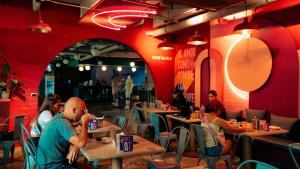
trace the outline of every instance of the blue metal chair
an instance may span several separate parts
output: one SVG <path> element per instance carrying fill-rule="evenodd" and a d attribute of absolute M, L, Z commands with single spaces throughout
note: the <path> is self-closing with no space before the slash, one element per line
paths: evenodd
<path fill-rule="evenodd" d="M 176 133 L 179 129 L 179 137 L 178 141 L 177 146 L 176 158 L 168 159 L 157 159 L 148 161 L 147 169 L 179 169 L 180 167 L 180 163 L 182 159 L 183 153 L 189 140 L 190 135 L 189 130 L 184 127 L 180 126 L 178 126 L 174 128 L 171 133 L 175 134 L 175 131 Z M 170 143 L 171 137 L 170 136 L 167 143 L 167 147 Z"/>
<path fill-rule="evenodd" d="M 300 152 L 300 143 L 292 143 L 294 144 L 289 144 L 289 151 L 292 158 L 297 169 L 300 169 L 299 163 L 298 162 L 296 158 L 297 157 L 295 157 L 293 152 L 298 151 L 296 152 Z"/>
<path fill-rule="evenodd" d="M 144 137 L 146 131 L 148 127 L 152 126 L 152 123 L 148 121 L 147 120 L 144 116 L 144 114 L 141 108 L 139 108 L 135 106 L 134 105 L 132 110 L 134 115 L 134 117 L 135 119 L 138 124 L 138 135 L 141 135 L 139 136 Z"/>
<path fill-rule="evenodd" d="M 123 130 L 125 127 L 125 117 L 122 115 L 117 115 L 119 116 L 115 117 L 112 123 L 118 123 L 118 124 Z"/>
<path fill-rule="evenodd" d="M 158 143 L 159 142 L 161 146 L 166 148 L 166 146 L 168 139 L 177 139 L 177 138 L 176 134 L 171 134 L 169 130 L 167 124 L 165 120 L 161 115 L 154 113 L 150 113 L 150 120 L 153 125 L 154 129 L 155 136 L 154 139 L 154 143 Z M 167 130 L 164 132 L 160 132 L 160 121 L 162 121 L 164 126 L 163 127 Z"/>
<path fill-rule="evenodd" d="M 194 128 L 198 146 L 198 150 L 200 157 L 199 155 L 198 165 L 200 164 L 200 160 L 203 159 L 205 160 L 209 169 L 214 169 L 215 167 L 216 162 L 219 160 L 224 160 L 226 164 L 227 169 L 231 169 L 232 168 L 232 164 L 231 157 L 230 155 L 226 155 L 214 157 L 208 156 L 206 154 L 206 148 L 205 143 L 204 130 L 210 133 L 210 130 L 209 130 L 205 128 L 200 125 L 193 125 Z"/>
<path fill-rule="evenodd" d="M 256 164 L 256 169 L 278 169 L 278 168 L 266 163 L 255 160 L 247 160 L 243 162 L 238 166 L 238 168 L 236 169 L 241 169 L 244 165 L 252 163 Z"/>
<path fill-rule="evenodd" d="M 31 169 L 35 168 L 36 169 L 40 169 L 42 168 L 38 165 L 37 158 L 37 149 L 28 131 L 24 125 L 22 123 L 21 125 L 21 130 L 22 138 L 22 142 L 25 154 L 25 158 L 24 167 L 22 168 L 27 169 Z"/>

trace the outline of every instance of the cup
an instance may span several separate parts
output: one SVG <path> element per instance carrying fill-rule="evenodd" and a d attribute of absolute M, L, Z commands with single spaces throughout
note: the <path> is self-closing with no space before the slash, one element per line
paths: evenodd
<path fill-rule="evenodd" d="M 191 119 L 197 119 L 197 114 L 196 113 L 192 113 L 191 115 Z"/>
<path fill-rule="evenodd" d="M 90 130 L 94 130 L 97 129 L 97 120 L 95 119 L 91 119 L 88 124 L 88 126 Z"/>

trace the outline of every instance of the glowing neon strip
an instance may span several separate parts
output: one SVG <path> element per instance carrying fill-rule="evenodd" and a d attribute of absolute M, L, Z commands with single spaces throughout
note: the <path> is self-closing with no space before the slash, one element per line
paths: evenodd
<path fill-rule="evenodd" d="M 106 11 L 100 12 L 94 15 L 93 15 L 92 19 L 93 23 L 94 23 L 99 26 L 102 27 L 109 29 L 116 30 L 121 30 L 121 28 L 117 26 L 113 25 L 114 27 L 104 25 L 97 22 L 95 18 L 100 15 L 104 14 L 115 13 L 137 13 L 152 14 L 156 14 L 157 12 L 153 10 L 143 11 L 145 10 L 109 10 L 111 11 Z M 123 15 L 119 15 L 117 16 L 121 16 Z"/>
<path fill-rule="evenodd" d="M 112 20 L 116 18 L 132 17 L 141 18 L 145 18 L 149 16 L 147 14 L 143 14 L 141 15 L 119 15 L 111 17 L 108 19 L 108 22 L 112 25 L 113 25 L 117 27 L 124 28 L 128 27 L 125 25 L 121 25 L 113 23 Z"/>
<path fill-rule="evenodd" d="M 234 85 L 230 79 L 228 72 L 228 64 L 229 56 L 232 51 L 233 47 L 240 42 L 243 38 L 243 36 L 240 36 L 229 48 L 229 49 L 226 55 L 224 66 L 225 78 L 227 82 L 229 87 L 235 94 L 243 99 L 248 100 L 249 100 L 249 92 L 244 91 L 239 89 Z"/>

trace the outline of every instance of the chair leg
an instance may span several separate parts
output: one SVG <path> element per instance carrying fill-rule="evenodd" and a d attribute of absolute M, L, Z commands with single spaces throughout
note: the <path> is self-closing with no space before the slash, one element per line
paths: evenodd
<path fill-rule="evenodd" d="M 210 169 L 215 169 L 215 165 L 216 161 L 215 159 L 206 159 L 207 167 Z"/>
<path fill-rule="evenodd" d="M 230 158 L 226 158 L 228 159 L 225 159 L 226 167 L 228 169 L 232 169 L 232 163 Z"/>
<path fill-rule="evenodd" d="M 11 150 L 11 160 L 15 159 L 14 158 L 14 155 L 15 145 L 14 143 L 11 147 L 10 152 Z"/>

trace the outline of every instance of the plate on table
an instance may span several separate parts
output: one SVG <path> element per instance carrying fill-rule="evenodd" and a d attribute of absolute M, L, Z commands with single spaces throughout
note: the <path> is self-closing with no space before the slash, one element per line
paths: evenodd
<path fill-rule="evenodd" d="M 278 130 L 282 128 L 278 126 L 277 126 L 269 126 L 269 129 L 272 130 Z"/>

